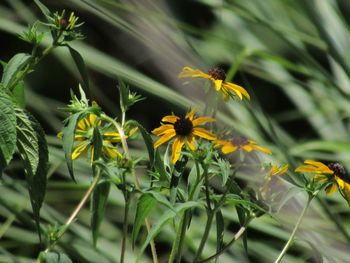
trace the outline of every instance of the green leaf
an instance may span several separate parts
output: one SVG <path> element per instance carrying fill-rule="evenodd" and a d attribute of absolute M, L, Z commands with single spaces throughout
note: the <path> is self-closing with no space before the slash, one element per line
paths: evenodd
<path fill-rule="evenodd" d="M 24 82 L 22 81 L 20 81 L 14 88 L 12 93 L 18 105 L 22 108 L 24 108 L 26 103 L 25 102 L 25 95 Z"/>
<path fill-rule="evenodd" d="M 133 227 L 132 236 L 132 243 L 133 247 L 134 247 L 140 230 L 142 225 L 152 209 L 154 208 L 157 203 L 157 201 L 152 194 L 148 193 L 146 193 L 141 196 L 138 201 L 136 211 Z"/>
<path fill-rule="evenodd" d="M 42 263 L 72 263 L 72 262 L 67 255 L 61 252 L 41 252 L 39 255 L 39 262 Z"/>
<path fill-rule="evenodd" d="M 85 63 L 82 56 L 81 57 L 80 53 L 70 46 L 68 44 L 67 46 L 72 57 L 74 61 L 81 76 L 82 77 L 84 90 L 86 94 L 89 94 L 89 80 L 87 71 Z"/>
<path fill-rule="evenodd" d="M 216 213 L 216 230 L 217 236 L 216 234 L 217 239 L 217 243 L 216 252 L 218 252 L 222 249 L 223 245 L 224 229 L 225 229 L 224 220 L 221 210 L 220 208 Z M 217 258 L 216 259 L 217 261 Z"/>
<path fill-rule="evenodd" d="M 5 88 L 7 88 L 11 87 L 11 84 L 16 77 L 18 72 L 22 70 L 25 65 L 27 65 L 28 61 L 33 57 L 29 54 L 23 53 L 19 53 L 12 57 L 11 59 L 5 67 L 4 70 L 1 81 Z"/>
<path fill-rule="evenodd" d="M 63 135 L 62 139 L 63 143 L 63 148 L 67 165 L 71 178 L 75 181 L 73 167 L 72 154 L 74 143 L 74 139 L 76 126 L 79 119 L 83 113 L 79 112 L 74 114 L 73 114 L 66 119 L 65 121 L 65 125 L 62 131 Z"/>
<path fill-rule="evenodd" d="M 119 92 L 120 98 L 120 107 L 122 112 L 126 112 L 128 110 L 129 94 L 130 91 L 128 86 L 121 80 L 119 78 L 118 85 Z"/>
<path fill-rule="evenodd" d="M 39 7 L 41 11 L 44 15 L 45 16 L 47 17 L 51 15 L 51 13 L 49 9 L 43 4 L 42 5 L 41 1 L 37 0 L 34 0 L 35 4 Z"/>
<path fill-rule="evenodd" d="M 237 205 L 236 208 L 237 213 L 240 225 L 241 226 L 245 225 L 246 221 L 246 215 L 244 207 Z M 243 235 L 242 239 L 243 241 L 243 245 L 246 253 L 249 253 L 247 252 L 248 248 L 247 241 L 246 231 Z"/>
<path fill-rule="evenodd" d="M 38 228 L 39 238 L 40 236 L 40 210 L 45 196 L 47 180 L 48 160 L 48 150 L 44 132 L 38 121 L 28 112 L 20 108 L 16 108 L 15 111 L 17 119 L 17 147 L 24 164 L 24 168 L 28 185 L 28 189 L 33 210 L 33 214 Z"/>
<path fill-rule="evenodd" d="M 154 165 L 154 157 L 155 153 L 153 145 L 153 143 L 152 139 L 150 135 L 141 124 L 135 121 L 131 122 L 136 126 L 138 127 L 139 131 L 140 131 L 147 148 L 148 153 L 150 162 L 150 166 L 153 167 Z"/>
<path fill-rule="evenodd" d="M 141 257 L 144 251 L 150 242 L 150 241 L 154 239 L 157 235 L 168 222 L 182 212 L 195 207 L 201 208 L 205 207 L 200 203 L 199 202 L 189 201 L 189 202 L 179 204 L 179 205 L 175 206 L 175 210 L 170 209 L 165 212 L 158 221 L 151 229 L 147 237 L 140 250 L 139 254 L 137 258 L 137 262 L 140 262 Z"/>
<path fill-rule="evenodd" d="M 96 187 L 92 195 L 91 204 L 91 223 L 93 242 L 94 246 L 96 246 L 98 236 L 99 228 L 104 217 L 104 214 L 107 202 L 110 189 L 110 182 L 106 181 L 101 181 Z"/>
<path fill-rule="evenodd" d="M 16 146 L 16 118 L 13 103 L 11 99 L 8 95 L 3 92 L 0 92 L 0 173 L 11 160 Z"/>

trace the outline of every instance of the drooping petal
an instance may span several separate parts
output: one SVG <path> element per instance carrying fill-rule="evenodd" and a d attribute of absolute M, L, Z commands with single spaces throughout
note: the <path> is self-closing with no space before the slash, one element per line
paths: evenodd
<path fill-rule="evenodd" d="M 212 133 L 208 131 L 203 128 L 198 127 L 194 127 L 193 130 L 192 134 L 203 138 L 204 138 L 208 140 L 215 140 L 216 138 L 216 136 Z"/>
<path fill-rule="evenodd" d="M 112 159 L 121 158 L 122 156 L 122 155 L 118 150 L 118 149 L 111 144 L 105 141 L 104 141 L 102 150 L 104 154 L 108 157 Z"/>
<path fill-rule="evenodd" d="M 114 143 L 119 142 L 121 141 L 121 137 L 119 133 L 118 132 L 114 132 L 110 131 L 112 132 L 107 132 L 103 133 L 103 137 L 105 138 L 107 137 L 109 141 L 114 142 Z"/>
<path fill-rule="evenodd" d="M 162 144 L 168 141 L 175 136 L 176 136 L 176 134 L 175 130 L 173 130 L 167 133 L 157 140 L 154 144 L 154 148 L 156 148 L 160 146 Z"/>
<path fill-rule="evenodd" d="M 242 99 L 242 94 L 246 99 L 250 100 L 250 96 L 248 92 L 242 87 L 238 85 L 228 82 L 223 82 L 222 86 L 226 89 L 235 93 L 236 93 L 236 95 L 240 97 L 241 101 Z"/>
<path fill-rule="evenodd" d="M 313 178 L 315 182 L 322 184 L 323 183 L 327 182 L 329 180 L 328 177 L 322 174 L 316 174 Z"/>
<path fill-rule="evenodd" d="M 340 189 L 343 189 L 345 184 L 345 183 L 340 177 L 336 176 L 334 176 L 337 183 Z"/>
<path fill-rule="evenodd" d="M 279 167 L 277 165 L 273 165 L 270 170 L 269 172 L 269 176 L 278 176 L 284 174 L 288 170 L 289 166 L 288 164 L 283 165 L 285 166 Z"/>
<path fill-rule="evenodd" d="M 90 144 L 89 141 L 84 141 L 82 142 L 81 142 L 77 145 L 72 153 L 72 157 L 71 155 L 72 160 L 76 160 L 78 158 L 86 152 L 89 145 Z"/>
<path fill-rule="evenodd" d="M 186 139 L 186 145 L 191 149 L 189 150 L 194 151 L 196 150 L 196 146 L 195 137 L 191 135 Z"/>
<path fill-rule="evenodd" d="M 166 115 L 168 116 L 164 116 L 161 121 L 163 122 L 170 123 L 174 124 L 179 118 L 178 116 L 172 115 Z"/>
<path fill-rule="evenodd" d="M 179 73 L 178 77 L 180 78 L 195 77 L 199 77 L 207 79 L 210 79 L 211 77 L 211 76 L 199 70 L 196 70 L 189 67 L 184 67 L 182 71 Z"/>
<path fill-rule="evenodd" d="M 322 171 L 323 173 L 332 174 L 334 173 L 330 168 L 321 162 L 316 161 L 312 160 L 305 160 L 304 162 L 305 164 L 309 164 L 314 166 L 317 167 L 320 172 Z"/>
<path fill-rule="evenodd" d="M 342 193 L 344 198 L 345 198 L 349 205 L 350 205 L 350 184 L 349 184 L 345 182 L 344 184 L 344 188 L 342 189 L 341 190 Z"/>
<path fill-rule="evenodd" d="M 254 149 L 268 154 L 272 154 L 272 151 L 270 149 L 263 147 L 262 147 L 258 145 L 253 144 L 252 147 Z"/>
<path fill-rule="evenodd" d="M 302 165 L 298 166 L 295 170 L 295 172 L 306 173 L 315 173 L 322 174 L 322 172 L 318 171 L 316 167 L 309 165 Z"/>
<path fill-rule="evenodd" d="M 335 183 L 334 183 L 326 189 L 326 194 L 329 195 L 333 193 L 337 190 L 337 187 Z"/>
<path fill-rule="evenodd" d="M 196 112 L 196 108 L 192 108 L 191 111 L 186 114 L 185 118 L 187 118 L 192 121 Z"/>
<path fill-rule="evenodd" d="M 207 116 L 202 116 L 204 117 L 200 117 L 193 120 L 192 123 L 194 127 L 208 122 L 212 122 L 216 121 L 215 119 Z"/>
<path fill-rule="evenodd" d="M 184 144 L 184 139 L 180 137 L 177 137 L 174 141 L 172 147 L 172 157 L 171 155 L 172 163 L 175 164 L 177 162 L 181 154 L 181 151 Z"/>
<path fill-rule="evenodd" d="M 158 136 L 169 132 L 172 131 L 174 131 L 175 133 L 174 126 L 171 124 L 164 124 L 159 127 L 154 129 L 153 131 L 152 129 L 152 133 Z"/>
<path fill-rule="evenodd" d="M 217 79 L 219 80 L 212 79 L 213 82 L 215 87 L 216 91 L 220 91 L 222 87 L 223 80 Z"/>
<path fill-rule="evenodd" d="M 247 144 L 239 147 L 241 148 L 247 152 L 250 152 L 254 150 L 253 146 L 251 144 Z"/>
<path fill-rule="evenodd" d="M 237 146 L 230 143 L 228 143 L 224 145 L 223 146 L 221 149 L 222 153 L 224 154 L 228 154 L 236 151 L 238 148 Z"/>

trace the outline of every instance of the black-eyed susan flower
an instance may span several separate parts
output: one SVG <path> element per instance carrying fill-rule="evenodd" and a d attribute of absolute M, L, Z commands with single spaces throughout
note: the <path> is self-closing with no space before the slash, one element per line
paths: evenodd
<path fill-rule="evenodd" d="M 222 153 L 227 154 L 234 152 L 240 149 L 241 149 L 247 152 L 251 152 L 255 150 L 270 154 L 272 153 L 270 149 L 259 146 L 255 141 L 249 140 L 243 136 L 235 136 L 231 141 L 223 140 L 216 140 L 215 142 L 215 146 L 218 147 L 222 147 L 221 149 Z"/>
<path fill-rule="evenodd" d="M 101 128 L 102 141 L 103 143 L 102 149 L 102 153 L 108 158 L 114 159 L 122 156 L 118 149 L 112 144 L 120 142 L 120 136 L 118 132 L 107 130 L 102 129 L 102 121 L 98 119 L 96 115 L 91 113 L 84 118 L 79 121 L 76 128 L 74 140 L 77 142 L 74 148 L 72 154 L 73 161 L 89 151 L 90 157 L 92 161 L 94 158 L 94 147 L 92 142 L 93 132 L 93 128 L 97 127 Z"/>
<path fill-rule="evenodd" d="M 197 77 L 206 79 L 211 80 L 217 92 L 221 92 L 226 102 L 231 96 L 232 98 L 235 94 L 241 101 L 244 97 L 250 101 L 250 96 L 246 90 L 242 87 L 238 85 L 225 81 L 226 77 L 225 71 L 221 69 L 216 67 L 209 70 L 208 73 L 205 73 L 200 70 L 193 69 L 189 67 L 184 67 L 178 76 L 181 78 L 185 78 L 190 77 L 197 78 Z"/>
<path fill-rule="evenodd" d="M 340 192 L 343 196 L 348 202 L 350 205 L 350 180 L 344 168 L 341 164 L 337 163 L 331 163 L 327 165 L 321 162 L 316 161 L 312 160 L 305 160 L 303 165 L 300 166 L 295 169 L 295 172 L 304 173 L 310 173 L 314 174 L 314 181 L 315 181 L 321 184 L 329 183 L 326 188 L 326 193 L 331 194 L 335 192 L 338 187 Z"/>
<path fill-rule="evenodd" d="M 196 143 L 195 136 L 211 141 L 216 139 L 215 135 L 204 128 L 199 126 L 206 123 L 215 121 L 215 119 L 206 116 L 195 118 L 195 109 L 193 109 L 185 115 L 180 117 L 175 115 L 169 115 L 162 118 L 162 122 L 161 126 L 153 130 L 152 133 L 158 136 L 162 136 L 154 143 L 154 148 L 156 148 L 170 140 L 175 137 L 172 146 L 172 154 L 171 158 L 173 165 L 177 162 L 181 154 L 182 149 L 185 144 L 191 151 L 195 151 L 197 147 Z"/>

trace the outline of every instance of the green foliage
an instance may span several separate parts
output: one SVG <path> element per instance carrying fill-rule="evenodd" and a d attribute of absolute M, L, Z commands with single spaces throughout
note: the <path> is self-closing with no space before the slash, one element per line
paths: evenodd
<path fill-rule="evenodd" d="M 39 262 L 42 263 L 72 263 L 72 262 L 66 254 L 61 252 L 41 252 L 39 256 Z"/>
<path fill-rule="evenodd" d="M 19 74 L 32 58 L 33 57 L 29 54 L 23 53 L 19 53 L 12 57 L 11 59 L 6 65 L 4 69 L 4 72 L 2 76 L 1 82 L 5 88 L 10 89 L 12 88 L 13 82 L 16 78 L 18 74 Z"/>

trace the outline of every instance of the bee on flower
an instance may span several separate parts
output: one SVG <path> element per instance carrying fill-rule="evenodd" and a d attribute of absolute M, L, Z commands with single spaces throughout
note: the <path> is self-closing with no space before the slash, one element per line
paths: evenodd
<path fill-rule="evenodd" d="M 194 108 L 184 116 L 169 115 L 162 118 L 161 126 L 153 130 L 152 133 L 157 136 L 161 136 L 154 144 L 154 148 L 157 148 L 161 145 L 167 142 L 173 138 L 175 138 L 172 144 L 172 154 L 171 158 L 173 165 L 179 160 L 183 146 L 185 145 L 192 151 L 196 151 L 197 145 L 195 137 L 199 137 L 207 140 L 212 141 L 216 139 L 215 135 L 204 128 L 200 126 L 206 123 L 216 121 L 213 118 L 206 116 L 195 118 L 195 114 L 196 110 Z"/>
<path fill-rule="evenodd" d="M 190 68 L 185 66 L 178 76 L 180 78 L 186 78 L 190 77 L 195 78 L 202 78 L 210 80 L 213 84 L 217 92 L 220 92 L 223 96 L 224 100 L 227 101 L 230 97 L 233 98 L 236 96 L 241 100 L 244 98 L 250 100 L 250 96 L 246 90 L 242 87 L 233 83 L 227 82 L 225 81 L 226 77 L 225 71 L 220 68 L 216 67 L 209 70 L 208 73 L 205 73 L 200 70 Z"/>

